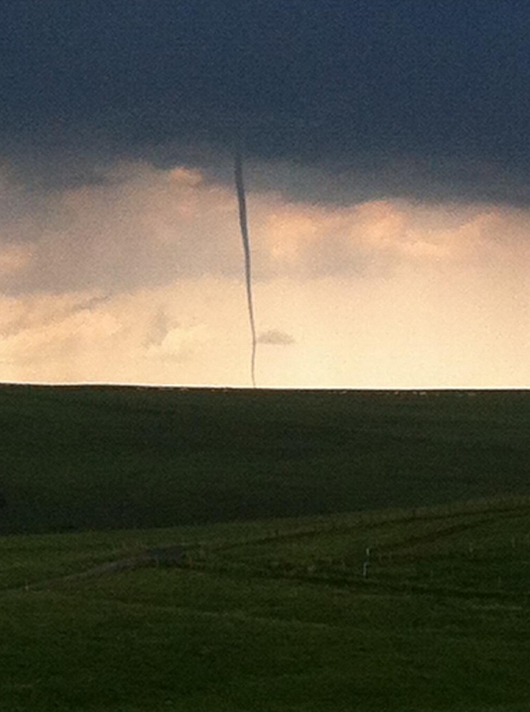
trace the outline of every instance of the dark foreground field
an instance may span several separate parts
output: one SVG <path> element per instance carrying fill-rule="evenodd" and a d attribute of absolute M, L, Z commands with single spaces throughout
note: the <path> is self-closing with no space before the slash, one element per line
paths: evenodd
<path fill-rule="evenodd" d="M 530 494 L 530 392 L 432 392 L 427 394 L 376 392 L 296 392 L 192 389 L 68 388 L 0 386 L 0 491 L 6 503 L 0 510 L 0 533 L 52 532 L 84 529 L 150 527 L 398 507 L 420 506 L 504 494 Z"/>
<path fill-rule="evenodd" d="M 89 712 L 352 712 L 528 712 L 530 696 L 530 499 L 521 498 L 451 511 L 441 509 L 395 514 L 336 515 L 318 518 L 154 530 L 0 537 L 0 700 L 8 712 L 84 711 Z"/>
<path fill-rule="evenodd" d="M 95 388 L 55 389 L 5 386 L 0 393 L 2 439 L 0 569 L 0 708 L 9 712 L 459 712 L 527 712 L 530 708 L 530 502 L 529 451 L 530 397 L 525 393 L 433 394 L 167 391 Z"/>

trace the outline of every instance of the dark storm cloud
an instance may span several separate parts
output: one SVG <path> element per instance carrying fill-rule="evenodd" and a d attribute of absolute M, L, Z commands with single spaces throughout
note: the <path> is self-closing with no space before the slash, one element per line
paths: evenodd
<path fill-rule="evenodd" d="M 38 190 L 105 181 L 100 167 L 118 158 L 141 158 L 163 168 L 178 164 L 205 165 L 219 159 L 218 176 L 225 178 L 222 156 L 232 151 L 238 134 L 244 133 L 247 157 L 256 161 L 298 166 L 308 177 L 306 186 L 275 184 L 295 197 L 345 202 L 383 196 L 404 196 L 427 200 L 465 200 L 528 205 L 530 97 L 530 8 L 524 2 L 490 0 L 458 2 L 431 0 L 179 0 L 75 0 L 21 0 L 0 3 L 1 155 L 11 167 L 11 177 Z M 261 180 L 265 188 L 276 183 L 265 175 Z"/>

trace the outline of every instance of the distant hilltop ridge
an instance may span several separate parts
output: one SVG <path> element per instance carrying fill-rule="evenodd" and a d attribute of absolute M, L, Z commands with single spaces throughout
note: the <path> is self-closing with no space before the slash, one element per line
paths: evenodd
<path fill-rule="evenodd" d="M 315 387 L 259 386 L 255 388 L 250 386 L 230 385 L 189 384 L 185 385 L 173 384 L 145 384 L 110 382 L 60 382 L 56 383 L 38 382 L 16 382 L 0 381 L 0 388 L 36 388 L 85 389 L 113 389 L 176 391 L 185 392 L 190 391 L 223 392 L 253 392 L 318 393 L 355 394 L 411 395 L 422 396 L 451 394 L 474 397 L 480 394 L 491 393 L 525 393 L 530 392 L 530 386 L 514 388 L 506 387 L 451 387 L 393 388 Z"/>

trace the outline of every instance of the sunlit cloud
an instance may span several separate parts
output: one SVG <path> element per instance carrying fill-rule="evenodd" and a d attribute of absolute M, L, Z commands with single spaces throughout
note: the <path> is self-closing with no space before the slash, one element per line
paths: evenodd
<path fill-rule="evenodd" d="M 24 245 L 8 245 L 0 250 L 0 276 L 15 276 L 28 267 L 31 261 L 34 251 L 30 246 Z"/>
<path fill-rule="evenodd" d="M 530 253 L 530 215 L 526 210 L 485 204 L 430 204 L 387 199 L 340 205 L 289 201 L 284 193 L 253 189 L 250 175 L 248 200 L 255 280 L 255 303 L 259 334 L 257 377 L 260 385 L 336 387 L 528 386 L 530 299 L 527 276 Z M 0 274 L 4 292 L 0 300 L 0 379 L 9 380 L 248 384 L 248 346 L 242 255 L 237 223 L 237 203 L 232 189 L 196 168 L 179 167 L 161 171 L 144 162 L 129 161 L 107 167 L 102 184 L 74 186 L 28 202 L 28 196 L 4 176 L 0 186 L 0 202 L 12 208 L 0 216 Z"/>

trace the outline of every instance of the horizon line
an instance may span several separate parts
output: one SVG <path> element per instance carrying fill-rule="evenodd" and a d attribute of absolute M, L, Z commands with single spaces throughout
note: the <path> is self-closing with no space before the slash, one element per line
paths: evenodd
<path fill-rule="evenodd" d="M 258 386 L 225 384 L 163 384 L 104 381 L 51 382 L 45 381 L 6 381 L 0 380 L 0 386 L 28 386 L 51 387 L 114 387 L 125 388 L 150 389 L 211 390 L 231 390 L 268 391 L 272 390 L 287 391 L 312 391 L 357 392 L 361 391 L 374 392 L 420 392 L 461 391 L 473 392 L 492 391 L 530 391 L 530 386 L 417 386 L 411 387 L 389 386 L 385 387 L 323 386 Z"/>

